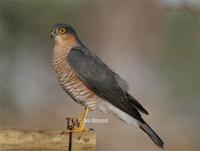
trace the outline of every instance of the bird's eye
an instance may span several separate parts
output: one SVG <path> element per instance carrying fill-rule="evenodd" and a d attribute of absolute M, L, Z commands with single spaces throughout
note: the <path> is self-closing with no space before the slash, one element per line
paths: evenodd
<path fill-rule="evenodd" d="M 64 28 L 60 28 L 59 31 L 59 33 L 64 34 L 66 31 L 66 29 Z"/>

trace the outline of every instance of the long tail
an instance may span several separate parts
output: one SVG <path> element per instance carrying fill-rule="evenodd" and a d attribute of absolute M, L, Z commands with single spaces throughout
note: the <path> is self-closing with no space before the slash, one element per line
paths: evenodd
<path fill-rule="evenodd" d="M 162 140 L 160 138 L 153 130 L 143 119 L 138 111 L 135 107 L 136 107 L 145 113 L 145 109 L 144 109 L 140 106 L 141 105 L 137 103 L 133 104 L 136 106 L 133 106 L 132 111 L 134 111 L 131 116 L 129 113 L 125 112 L 117 107 L 113 105 L 109 102 L 105 102 L 107 101 L 103 102 L 102 103 L 102 104 L 98 106 L 99 107 L 97 108 L 103 112 L 107 113 L 111 113 L 115 115 L 120 119 L 125 122 L 143 130 L 152 140 L 158 147 L 164 148 L 164 144 Z M 129 105 L 131 104 L 127 104 L 127 106 Z M 148 113 L 147 110 L 146 113 Z M 129 109 L 128 106 L 127 108 Z"/>
<path fill-rule="evenodd" d="M 164 144 L 160 137 L 156 134 L 152 128 L 145 122 L 144 123 L 140 123 L 139 126 L 152 140 L 156 145 L 162 148 L 164 148 Z"/>

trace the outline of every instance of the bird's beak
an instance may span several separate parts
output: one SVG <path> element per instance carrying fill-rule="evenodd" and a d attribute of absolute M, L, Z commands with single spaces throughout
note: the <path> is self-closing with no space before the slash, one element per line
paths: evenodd
<path fill-rule="evenodd" d="M 56 33 L 53 29 L 50 36 L 51 38 L 55 38 L 56 34 Z"/>

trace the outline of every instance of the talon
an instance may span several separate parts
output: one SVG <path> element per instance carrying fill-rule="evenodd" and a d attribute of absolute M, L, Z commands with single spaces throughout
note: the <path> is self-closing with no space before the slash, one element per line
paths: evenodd
<path fill-rule="evenodd" d="M 71 132 L 83 132 L 92 130 L 85 127 L 85 121 L 87 120 L 85 120 L 89 111 L 88 107 L 87 109 L 86 107 L 85 109 L 80 115 L 80 117 L 76 118 L 66 118 L 67 122 L 67 127 L 62 133 L 61 131 L 62 136 L 63 134 L 67 134 Z"/>
<path fill-rule="evenodd" d="M 91 130 L 85 127 L 83 128 L 78 127 L 80 128 L 74 128 L 73 127 L 72 132 L 85 132 Z"/>
<path fill-rule="evenodd" d="M 69 133 L 71 132 L 65 130 L 60 133 L 62 135 L 64 135 Z"/>

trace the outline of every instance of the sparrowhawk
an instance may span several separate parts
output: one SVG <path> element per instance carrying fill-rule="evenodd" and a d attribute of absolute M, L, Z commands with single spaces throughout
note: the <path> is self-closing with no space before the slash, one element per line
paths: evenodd
<path fill-rule="evenodd" d="M 135 126 L 143 130 L 152 140 L 156 144 L 163 149 L 164 143 L 148 124 L 144 121 L 140 113 L 148 114 L 145 108 L 133 97 L 129 94 L 128 89 L 128 84 L 117 74 L 110 68 L 98 57 L 89 50 L 80 40 L 77 35 L 75 31 L 69 24 L 64 23 L 60 23 L 53 26 L 51 30 L 51 37 L 54 38 L 55 44 L 53 51 L 53 64 L 60 84 L 65 91 L 67 93 L 77 102 L 85 107 L 85 111 L 81 115 L 81 123 L 79 127 L 71 130 L 74 131 L 82 131 L 86 130 L 84 121 L 86 117 L 89 110 L 93 111 L 93 110 L 97 109 L 105 113 L 109 113 L 113 114 L 123 121 L 127 123 Z"/>

